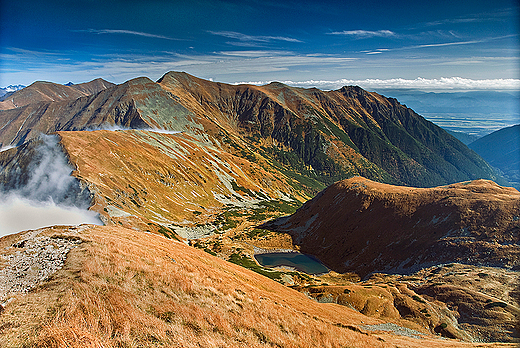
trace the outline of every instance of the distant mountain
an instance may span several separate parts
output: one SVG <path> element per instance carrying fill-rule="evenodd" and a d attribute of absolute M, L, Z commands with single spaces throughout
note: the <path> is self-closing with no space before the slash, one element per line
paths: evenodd
<path fill-rule="evenodd" d="M 3 101 L 0 102 L 0 110 L 6 110 L 21 107 L 32 103 L 53 101 L 74 100 L 78 98 L 96 93 L 104 89 L 114 86 L 115 85 L 102 79 L 96 79 L 86 83 L 68 86 L 49 82 L 39 81 L 35 82 L 29 86 L 16 91 L 7 97 L 4 96 Z"/>
<path fill-rule="evenodd" d="M 447 132 L 455 137 L 460 141 L 466 145 L 470 144 L 471 143 L 479 138 L 478 136 L 461 132 L 447 130 Z"/>
<path fill-rule="evenodd" d="M 511 183 L 515 184 L 517 188 L 520 188 L 520 125 L 505 128 L 492 133 L 473 142 L 467 145 L 485 159 L 488 163 L 502 171 Z"/>
<path fill-rule="evenodd" d="M 455 262 L 468 264 L 520 269 L 519 248 L 517 243 L 520 237 L 520 192 L 513 188 L 501 187 L 490 181 L 480 180 L 432 188 L 410 188 L 377 183 L 361 177 L 356 177 L 335 183 L 307 202 L 293 215 L 276 220 L 262 226 L 276 231 L 289 233 L 302 251 L 316 256 L 332 269 L 338 272 L 356 272 L 363 277 L 373 272 L 390 273 L 410 273 L 430 266 Z"/>
<path fill-rule="evenodd" d="M 17 91 L 26 87 L 27 86 L 21 85 L 9 85 L 9 86 L 2 88 L 0 88 L 0 102 L 13 93 Z"/>

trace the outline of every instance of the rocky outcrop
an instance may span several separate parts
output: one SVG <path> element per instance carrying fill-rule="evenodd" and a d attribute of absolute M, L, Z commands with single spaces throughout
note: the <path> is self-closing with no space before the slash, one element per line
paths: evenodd
<path fill-rule="evenodd" d="M 5 262 L 3 266 L 0 270 L 0 304 L 3 305 L 14 296 L 21 293 L 26 293 L 44 281 L 51 275 L 63 267 L 66 258 L 69 251 L 81 243 L 81 239 L 68 236 L 64 237 L 39 235 L 41 230 L 27 232 L 15 243 L 9 247 L 3 250 L 1 255 Z"/>

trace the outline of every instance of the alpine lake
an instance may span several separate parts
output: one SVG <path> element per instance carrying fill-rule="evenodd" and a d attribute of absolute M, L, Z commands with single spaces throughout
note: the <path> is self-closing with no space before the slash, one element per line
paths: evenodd
<path fill-rule="evenodd" d="M 296 252 L 274 252 L 272 253 L 255 254 L 254 256 L 258 263 L 265 267 L 277 267 L 282 266 L 291 267 L 299 271 L 309 274 L 320 274 L 329 272 L 329 269 L 325 266 L 317 259 L 312 256 Z"/>

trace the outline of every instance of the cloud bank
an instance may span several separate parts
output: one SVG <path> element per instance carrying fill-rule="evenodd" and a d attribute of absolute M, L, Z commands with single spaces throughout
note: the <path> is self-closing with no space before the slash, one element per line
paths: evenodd
<path fill-rule="evenodd" d="M 6 195 L 0 194 L 0 231 L 0 237 L 10 234 L 26 230 L 57 225 L 77 225 L 85 223 L 101 225 L 98 215 L 94 212 L 73 206 L 69 207 L 55 204 L 52 200 L 41 202 L 24 198 L 16 194 Z"/>
<path fill-rule="evenodd" d="M 480 90 L 520 90 L 520 79 L 489 79 L 477 80 L 458 77 L 453 77 L 434 79 L 429 79 L 419 77 L 415 79 L 404 79 L 400 78 L 390 79 L 373 79 L 353 80 L 349 79 L 327 80 L 289 81 L 278 81 L 291 86 L 308 88 L 313 87 L 324 89 L 337 89 L 347 85 L 356 85 L 366 89 L 411 89 L 429 91 L 447 91 L 454 90 L 458 91 L 465 90 L 469 91 Z M 248 84 L 263 85 L 273 81 L 251 81 L 249 82 L 241 82 L 236 84 Z"/>
<path fill-rule="evenodd" d="M 48 136 L 42 135 L 40 145 L 36 148 L 34 156 L 30 159 L 31 163 L 24 168 L 19 165 L 8 168 L 0 168 L 0 177 L 3 181 L 0 185 L 0 236 L 28 229 L 33 229 L 53 225 L 65 225 L 87 223 L 102 224 L 97 214 L 88 210 L 91 203 L 90 192 L 85 188 L 80 186 L 79 181 L 71 175 L 72 169 L 69 165 L 67 159 L 59 146 L 57 136 Z M 29 175 L 24 175 L 25 171 Z"/>

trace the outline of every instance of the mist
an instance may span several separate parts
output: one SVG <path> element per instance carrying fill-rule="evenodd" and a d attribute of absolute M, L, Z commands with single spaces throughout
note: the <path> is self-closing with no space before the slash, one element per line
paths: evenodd
<path fill-rule="evenodd" d="M 9 164 L 0 169 L 0 236 L 29 229 L 33 229 L 55 225 L 75 225 L 85 223 L 102 225 L 97 213 L 88 210 L 91 204 L 92 198 L 89 190 L 81 185 L 79 181 L 71 175 L 73 170 L 59 144 L 58 136 L 43 135 L 37 140 L 38 144 L 28 164 L 24 164 L 28 151 L 24 152 L 20 151 Z"/>
<path fill-rule="evenodd" d="M 51 200 L 45 202 L 41 202 L 24 198 L 14 194 L 7 196 L 0 194 L 0 237 L 21 231 L 57 225 L 77 225 L 85 223 L 100 225 L 102 224 L 97 213 L 73 206 L 61 206 L 57 205 Z"/>

